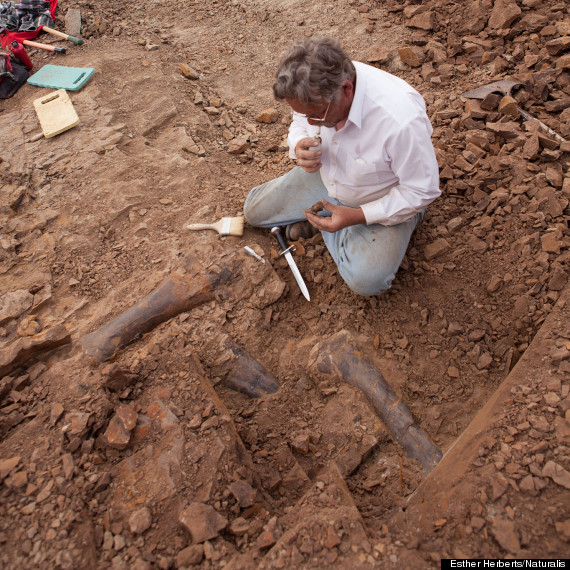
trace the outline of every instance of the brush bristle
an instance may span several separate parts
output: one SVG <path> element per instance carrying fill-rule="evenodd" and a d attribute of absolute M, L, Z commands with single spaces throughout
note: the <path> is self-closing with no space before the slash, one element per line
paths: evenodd
<path fill-rule="evenodd" d="M 225 233 L 225 235 L 239 236 L 243 236 L 244 230 L 244 217 L 243 216 L 239 217 L 228 218 L 230 219 L 229 227 Z"/>

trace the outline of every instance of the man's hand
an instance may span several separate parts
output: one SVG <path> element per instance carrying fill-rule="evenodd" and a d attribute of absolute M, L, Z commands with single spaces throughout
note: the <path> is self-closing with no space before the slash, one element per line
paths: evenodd
<path fill-rule="evenodd" d="M 361 208 L 353 208 L 344 206 L 335 205 L 322 198 L 323 207 L 333 215 L 324 217 L 309 212 L 305 212 L 306 217 L 311 224 L 318 229 L 328 232 L 335 232 L 348 226 L 366 223 L 365 217 Z"/>
<path fill-rule="evenodd" d="M 321 158 L 321 151 L 310 147 L 319 146 L 319 142 L 312 137 L 307 137 L 299 140 L 295 148 L 295 154 L 297 158 L 297 164 L 307 172 L 310 173 L 318 171 L 322 167 Z"/>

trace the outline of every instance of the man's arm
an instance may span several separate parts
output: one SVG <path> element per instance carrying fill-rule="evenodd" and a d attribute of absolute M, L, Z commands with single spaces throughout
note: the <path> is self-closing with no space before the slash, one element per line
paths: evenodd
<path fill-rule="evenodd" d="M 379 223 L 389 226 L 398 224 L 410 219 L 440 195 L 439 184 L 439 169 L 430 137 L 431 129 L 427 119 L 419 117 L 407 123 L 389 142 L 386 147 L 394 172 L 400 181 L 382 197 L 362 205 L 358 208 L 335 205 L 323 199 L 323 207 L 333 215 L 329 217 L 322 217 L 309 212 L 305 215 L 312 225 L 320 230 L 334 232 L 351 225 Z"/>
<path fill-rule="evenodd" d="M 427 116 L 418 115 L 400 128 L 386 143 L 386 152 L 390 158 L 392 170 L 398 179 L 398 183 L 385 195 L 361 206 L 367 224 L 378 223 L 385 225 L 395 225 L 411 219 L 414 215 L 420 212 L 441 194 L 439 187 L 439 169 L 431 140 L 432 129 Z"/>

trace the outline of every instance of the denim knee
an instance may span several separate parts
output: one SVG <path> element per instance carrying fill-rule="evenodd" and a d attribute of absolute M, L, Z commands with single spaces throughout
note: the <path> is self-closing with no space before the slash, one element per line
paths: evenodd
<path fill-rule="evenodd" d="M 262 224 L 264 222 L 259 215 L 259 211 L 256 216 L 255 201 L 252 199 L 260 188 L 259 186 L 252 189 L 246 198 L 243 207 L 243 213 L 247 223 L 254 227 Z"/>
<path fill-rule="evenodd" d="M 356 294 L 362 296 L 371 296 L 380 295 L 389 289 L 395 276 L 395 272 L 385 272 L 381 270 L 356 273 L 352 271 L 348 274 L 343 275 L 343 271 L 339 268 L 342 277 L 349 288 Z"/>

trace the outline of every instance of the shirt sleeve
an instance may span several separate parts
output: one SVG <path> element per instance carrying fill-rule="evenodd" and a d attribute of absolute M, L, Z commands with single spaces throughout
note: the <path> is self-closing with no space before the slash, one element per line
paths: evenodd
<path fill-rule="evenodd" d="M 303 138 L 310 136 L 307 129 L 308 123 L 306 119 L 297 115 L 296 113 L 293 113 L 293 119 L 289 127 L 289 131 L 287 141 L 289 149 L 289 158 L 296 159 L 295 149 L 298 142 Z"/>
<path fill-rule="evenodd" d="M 378 223 L 389 226 L 405 222 L 424 209 L 441 194 L 439 187 L 439 170 L 431 139 L 432 128 L 427 116 L 417 115 L 404 125 L 399 126 L 386 142 L 385 150 L 389 158 L 392 170 L 398 179 L 398 183 L 394 186 L 382 197 L 360 206 L 364 214 L 367 224 Z"/>

